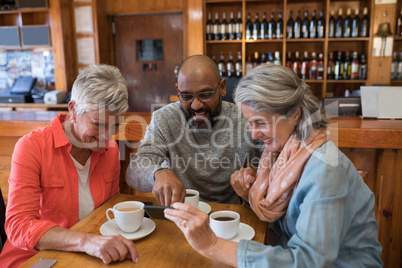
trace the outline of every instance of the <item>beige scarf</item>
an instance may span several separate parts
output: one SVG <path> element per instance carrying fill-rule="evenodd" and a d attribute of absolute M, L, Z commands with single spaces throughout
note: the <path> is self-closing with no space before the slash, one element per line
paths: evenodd
<path fill-rule="evenodd" d="M 285 214 L 294 190 L 296 187 L 306 164 L 311 155 L 315 150 L 323 145 L 327 140 L 327 136 L 326 129 L 322 129 L 314 131 L 305 142 L 299 142 L 296 138 L 294 133 L 289 139 L 280 154 L 268 152 L 265 148 L 260 160 L 256 180 L 250 189 L 249 196 L 249 200 L 251 207 L 261 221 L 273 222 L 281 217 Z"/>

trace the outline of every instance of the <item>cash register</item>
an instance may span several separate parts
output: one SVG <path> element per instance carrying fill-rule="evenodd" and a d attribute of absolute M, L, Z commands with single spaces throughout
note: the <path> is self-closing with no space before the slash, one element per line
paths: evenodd
<path fill-rule="evenodd" d="M 9 93 L 2 95 L 0 95 L 0 103 L 28 103 L 33 102 L 31 92 L 34 87 L 36 83 L 37 79 L 32 77 L 20 77 L 15 80 L 15 81 Z"/>

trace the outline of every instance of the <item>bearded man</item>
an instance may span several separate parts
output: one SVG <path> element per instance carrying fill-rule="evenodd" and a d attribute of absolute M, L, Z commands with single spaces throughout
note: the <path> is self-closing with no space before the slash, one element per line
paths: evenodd
<path fill-rule="evenodd" d="M 179 101 L 165 106 L 153 113 L 151 121 L 135 156 L 132 158 L 126 174 L 127 183 L 133 188 L 143 192 L 152 192 L 160 203 L 165 206 L 169 206 L 175 202 L 183 202 L 185 197 L 185 189 L 193 189 L 200 192 L 200 201 L 224 203 L 239 203 L 240 199 L 230 185 L 230 176 L 236 171 L 242 168 L 245 162 L 257 165 L 263 148 L 262 144 L 257 141 L 253 141 L 247 127 L 247 122 L 234 104 L 221 100 L 226 94 L 226 80 L 221 78 L 216 63 L 206 55 L 194 55 L 184 60 L 180 67 L 176 85 Z M 252 172 L 251 168 L 247 171 Z"/>

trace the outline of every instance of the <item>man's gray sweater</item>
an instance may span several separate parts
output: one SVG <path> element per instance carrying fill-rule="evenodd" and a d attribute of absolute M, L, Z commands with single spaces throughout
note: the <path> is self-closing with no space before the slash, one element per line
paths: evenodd
<path fill-rule="evenodd" d="M 179 102 L 172 103 L 154 112 L 144 138 L 141 143 L 127 170 L 127 181 L 129 185 L 138 190 L 144 192 L 152 191 L 154 180 L 154 174 L 158 169 L 169 168 L 174 172 L 183 184 L 185 188 L 199 190 L 201 201 L 225 203 L 239 203 L 239 198 L 230 185 L 230 176 L 244 165 L 245 161 L 251 162 L 256 168 L 263 148 L 263 143 L 251 140 L 251 134 L 247 128 L 247 122 L 234 104 L 223 101 L 221 111 L 208 133 L 197 130 L 190 129 L 183 110 L 181 110 Z"/>

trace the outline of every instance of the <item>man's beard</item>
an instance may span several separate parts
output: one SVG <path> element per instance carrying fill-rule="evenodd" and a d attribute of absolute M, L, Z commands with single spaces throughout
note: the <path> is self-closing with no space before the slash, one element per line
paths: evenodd
<path fill-rule="evenodd" d="M 194 132 L 206 133 L 210 133 L 214 125 L 216 120 L 215 120 L 219 115 L 221 111 L 222 107 L 222 99 L 220 96 L 219 103 L 219 104 L 215 112 L 212 115 L 211 109 L 208 107 L 197 110 L 189 109 L 188 113 L 182 108 L 181 108 L 184 113 L 185 117 L 190 129 L 196 131 Z M 204 120 L 200 121 L 195 121 L 191 118 L 196 114 L 194 113 L 202 113 L 204 112 L 209 115 L 207 119 L 205 116 Z"/>

